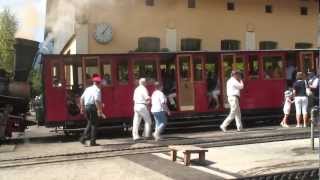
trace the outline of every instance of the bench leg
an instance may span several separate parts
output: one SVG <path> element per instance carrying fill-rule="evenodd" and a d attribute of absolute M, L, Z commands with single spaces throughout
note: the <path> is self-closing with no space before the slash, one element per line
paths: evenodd
<path fill-rule="evenodd" d="M 177 151 L 173 150 L 172 149 L 171 154 L 172 161 L 176 161 L 177 157 Z"/>
<path fill-rule="evenodd" d="M 189 166 L 190 164 L 190 153 L 184 153 L 184 162 L 185 166 Z"/>
<path fill-rule="evenodd" d="M 199 152 L 199 159 L 200 163 L 204 164 L 205 162 L 205 152 Z"/>

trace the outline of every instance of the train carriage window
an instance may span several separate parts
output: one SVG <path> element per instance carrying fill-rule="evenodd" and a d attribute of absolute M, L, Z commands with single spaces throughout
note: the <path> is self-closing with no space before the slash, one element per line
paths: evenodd
<path fill-rule="evenodd" d="M 58 64 L 54 64 L 52 67 L 51 71 L 52 79 L 52 86 L 55 87 L 60 87 L 62 86 L 60 78 L 60 71 L 59 66 Z"/>
<path fill-rule="evenodd" d="M 242 78 L 244 78 L 245 67 L 243 57 L 241 56 L 237 57 L 236 58 L 236 64 L 235 65 L 237 70 L 241 72 L 242 74 Z"/>
<path fill-rule="evenodd" d="M 129 79 L 128 72 L 128 63 L 126 62 L 122 62 L 118 64 L 117 67 L 117 81 L 121 84 L 127 84 Z"/>
<path fill-rule="evenodd" d="M 259 65 L 258 56 L 254 55 L 252 55 L 248 57 L 248 78 L 251 79 L 258 79 L 259 77 Z"/>
<path fill-rule="evenodd" d="M 92 83 L 91 79 L 94 73 L 95 74 L 100 74 L 100 72 L 98 66 L 98 59 L 94 57 L 88 57 L 84 59 L 85 71 L 84 78 L 85 84 L 86 86 L 90 86 Z"/>
<path fill-rule="evenodd" d="M 302 54 L 302 59 L 301 57 L 302 62 L 302 66 L 301 68 L 302 72 L 305 72 L 303 73 L 308 74 L 308 72 L 314 72 L 313 63 L 313 56 L 311 52 L 311 54 L 309 53 L 306 53 Z"/>
<path fill-rule="evenodd" d="M 193 63 L 194 71 L 194 80 L 197 81 L 201 81 L 203 80 L 202 73 L 203 72 L 202 67 L 202 60 L 199 58 L 195 58 Z"/>
<path fill-rule="evenodd" d="M 186 80 L 190 80 L 190 73 L 191 75 L 190 70 L 189 57 L 182 57 L 180 61 L 179 60 L 179 64 L 180 70 L 179 69 L 180 75 L 180 79 Z"/>
<path fill-rule="evenodd" d="M 100 74 L 99 72 L 97 59 L 86 59 L 85 61 L 86 67 L 85 71 L 87 75 L 88 76 L 92 77 L 93 74 Z"/>
<path fill-rule="evenodd" d="M 65 81 L 65 85 L 66 89 L 67 89 L 71 90 L 73 85 L 74 85 L 73 67 L 72 65 L 65 65 L 64 68 Z"/>
<path fill-rule="evenodd" d="M 265 79 L 282 79 L 284 76 L 283 64 L 282 57 L 280 56 L 266 56 L 264 57 L 263 58 L 264 76 Z"/>
<path fill-rule="evenodd" d="M 152 61 L 151 62 L 145 61 L 136 61 L 134 64 L 134 76 L 136 80 L 143 77 L 146 78 L 147 82 L 153 82 L 157 80 L 157 73 L 156 66 L 156 62 Z"/>
<path fill-rule="evenodd" d="M 111 85 L 112 83 L 112 77 L 111 68 L 111 64 L 109 63 L 104 63 L 102 66 L 102 74 L 103 76 L 102 85 L 107 86 Z"/>

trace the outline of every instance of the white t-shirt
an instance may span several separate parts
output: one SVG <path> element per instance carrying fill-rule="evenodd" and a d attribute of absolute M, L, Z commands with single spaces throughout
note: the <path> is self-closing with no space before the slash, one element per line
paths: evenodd
<path fill-rule="evenodd" d="M 240 98 L 240 90 L 244 88 L 244 85 L 242 79 L 240 82 L 233 77 L 231 77 L 227 82 L 227 96 L 239 96 Z"/>
<path fill-rule="evenodd" d="M 152 103 L 151 112 L 157 112 L 166 111 L 165 107 L 167 102 L 167 99 L 165 95 L 159 90 L 155 90 L 152 95 L 151 98 Z"/>
<path fill-rule="evenodd" d="M 101 102 L 101 90 L 95 85 L 93 85 L 89 87 L 85 89 L 85 90 L 81 97 L 81 101 L 85 100 L 84 101 L 84 105 L 90 105 L 95 104 L 96 100 L 97 101 Z"/>
<path fill-rule="evenodd" d="M 145 86 L 141 85 L 140 85 L 135 89 L 133 99 L 135 104 L 147 104 L 147 100 L 150 98 L 147 90 Z"/>

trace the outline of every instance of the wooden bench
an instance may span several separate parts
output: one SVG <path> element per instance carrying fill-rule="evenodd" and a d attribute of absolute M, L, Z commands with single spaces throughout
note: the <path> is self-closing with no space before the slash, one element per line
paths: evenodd
<path fill-rule="evenodd" d="M 169 146 L 169 148 L 171 151 L 171 155 L 172 161 L 176 161 L 177 157 L 177 153 L 178 151 L 182 151 L 184 155 L 184 159 L 183 160 L 185 165 L 188 166 L 190 165 L 190 158 L 192 153 L 198 153 L 199 155 L 199 160 L 201 164 L 204 164 L 205 160 L 205 153 L 209 150 L 198 147 L 190 145 L 171 145 L 173 146 Z"/>

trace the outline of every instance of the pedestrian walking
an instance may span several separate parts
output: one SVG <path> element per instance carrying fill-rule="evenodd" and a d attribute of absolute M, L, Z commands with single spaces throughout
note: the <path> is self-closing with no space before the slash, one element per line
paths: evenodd
<path fill-rule="evenodd" d="M 292 103 L 294 103 L 294 100 L 292 100 L 293 96 L 293 92 L 289 90 L 286 90 L 284 94 L 285 98 L 284 99 L 284 105 L 283 110 L 284 116 L 280 124 L 282 127 L 286 127 L 286 128 L 290 126 L 287 124 L 288 116 L 289 118 Z"/>
<path fill-rule="evenodd" d="M 133 127 L 132 132 L 133 140 L 135 141 L 140 139 L 139 131 L 139 127 L 142 119 L 143 119 L 145 123 L 144 130 L 145 134 L 144 134 L 147 139 L 151 136 L 151 123 L 152 123 L 149 111 L 148 112 L 147 106 L 150 102 L 150 98 L 148 94 L 148 92 L 145 86 L 146 84 L 146 80 L 145 78 L 141 78 L 140 80 L 139 78 L 139 84 L 134 91 L 134 97 L 133 95 L 134 105 L 134 110 Z"/>
<path fill-rule="evenodd" d="M 303 115 L 303 119 L 304 125 L 302 126 L 306 127 L 307 125 L 308 115 L 307 111 L 308 105 L 308 101 L 307 90 L 308 86 L 306 81 L 302 72 L 298 72 L 296 77 L 297 81 L 295 82 L 293 86 L 295 98 L 296 117 L 297 125 L 295 126 L 299 128 L 302 127 L 300 121 L 301 123 L 301 114 Z"/>
<path fill-rule="evenodd" d="M 163 87 L 159 82 L 154 82 L 155 90 L 152 95 L 151 98 L 152 105 L 151 107 L 151 111 L 154 117 L 155 121 L 155 131 L 153 134 L 153 136 L 155 139 L 157 141 L 161 139 L 161 134 L 163 131 L 166 125 L 167 121 L 167 114 L 170 115 L 170 112 L 167 106 L 167 99 L 163 92 L 162 93 Z"/>
<path fill-rule="evenodd" d="M 82 144 L 86 144 L 86 140 L 90 138 L 90 146 L 94 146 L 98 145 L 96 142 L 96 124 L 98 117 L 102 118 L 106 118 L 102 111 L 101 91 L 100 89 L 101 77 L 97 74 L 92 75 L 92 80 L 93 84 L 87 88 L 85 90 L 80 99 L 80 113 L 82 114 L 86 113 L 85 114 L 87 121 L 87 125 L 82 136 L 81 135 L 80 141 Z"/>
<path fill-rule="evenodd" d="M 240 89 L 241 91 L 244 87 L 243 81 L 242 81 L 241 77 L 241 73 L 238 71 L 232 71 L 231 76 L 231 77 L 227 82 L 227 87 L 226 85 L 228 101 L 230 105 L 230 112 L 226 119 L 224 121 L 220 126 L 220 127 L 223 132 L 227 132 L 226 131 L 227 126 L 231 123 L 233 119 L 235 119 L 238 132 L 239 131 L 241 131 L 243 127 L 242 126 L 241 117 L 241 113 L 239 104 L 240 96 Z"/>

